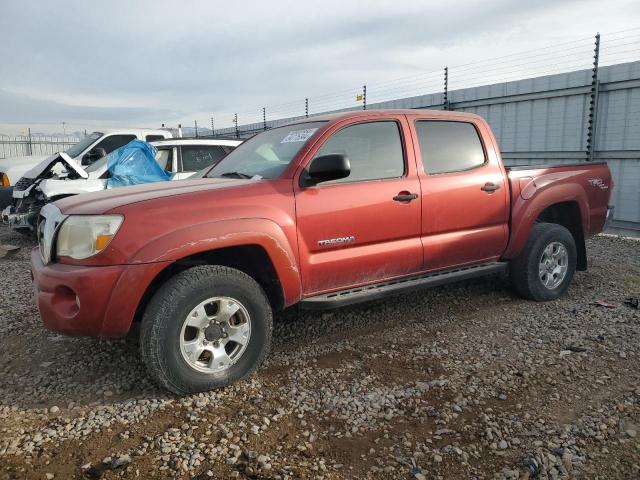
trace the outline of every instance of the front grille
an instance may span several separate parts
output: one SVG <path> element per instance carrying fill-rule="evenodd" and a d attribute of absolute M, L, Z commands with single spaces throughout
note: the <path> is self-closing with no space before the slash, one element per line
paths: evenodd
<path fill-rule="evenodd" d="M 25 190 L 34 183 L 34 179 L 27 178 L 25 177 L 21 177 L 16 183 L 14 187 L 15 190 L 19 191 L 23 191 Z"/>

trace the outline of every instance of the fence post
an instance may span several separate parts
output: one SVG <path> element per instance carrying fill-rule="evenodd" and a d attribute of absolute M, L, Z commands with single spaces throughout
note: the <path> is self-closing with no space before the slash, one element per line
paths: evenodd
<path fill-rule="evenodd" d="M 443 102 L 443 109 L 446 110 L 450 110 L 450 104 L 448 96 L 448 66 L 444 66 L 444 81 Z"/>
<path fill-rule="evenodd" d="M 309 99 L 307 98 L 305 98 L 305 117 L 308 118 L 309 114 Z"/>
<path fill-rule="evenodd" d="M 593 60 L 592 77 L 590 95 L 590 100 L 588 118 L 587 143 L 586 145 L 587 153 L 586 161 L 593 161 L 595 154 L 595 148 L 597 124 L 598 98 L 599 90 L 598 69 L 599 61 L 600 39 L 600 35 L 598 32 L 595 37 L 595 43 Z"/>
<path fill-rule="evenodd" d="M 267 130 L 266 113 L 266 107 L 264 107 L 262 108 L 263 118 L 263 130 L 265 131 Z"/>
<path fill-rule="evenodd" d="M 233 122 L 235 126 L 235 130 L 236 138 L 238 138 L 240 137 L 239 133 L 238 124 L 238 115 L 236 112 L 234 116 Z"/>
<path fill-rule="evenodd" d="M 215 136 L 214 119 L 214 118 L 212 115 L 210 118 L 211 122 L 212 137 L 213 136 Z"/>

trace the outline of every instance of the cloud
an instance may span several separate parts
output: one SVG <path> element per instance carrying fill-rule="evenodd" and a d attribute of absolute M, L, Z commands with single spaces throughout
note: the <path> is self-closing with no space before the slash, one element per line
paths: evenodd
<path fill-rule="evenodd" d="M 0 89 L 0 123 L 8 123 L 26 124 L 30 122 L 47 123 L 58 123 L 63 120 L 70 119 L 77 123 L 94 123 L 97 119 L 110 124 L 124 123 L 129 124 L 136 121 L 143 123 L 151 122 L 158 123 L 158 119 L 167 118 L 175 118 L 181 113 L 166 109 L 131 107 L 107 107 L 72 105 L 61 103 L 55 101 L 38 99 Z"/>
<path fill-rule="evenodd" d="M 614 0 L 606 5 L 594 0 L 584 2 L 548 0 L 522 3 L 510 0 L 430 2 L 420 0 L 352 2 L 333 0 L 310 2 L 275 0 L 263 2 L 136 1 L 87 2 L 74 0 L 50 2 L 28 1 L 2 3 L 0 25 L 4 40 L 0 47 L 0 122 L 60 122 L 63 116 L 70 122 L 121 122 L 125 125 L 184 121 L 197 117 L 202 123 L 212 113 L 230 124 L 231 112 L 248 112 L 258 120 L 262 105 L 273 105 L 322 94 L 442 68 L 446 64 L 468 61 L 574 38 L 591 36 L 602 22 L 615 20 L 616 30 L 634 22 L 629 12 L 639 10 L 631 0 Z"/>

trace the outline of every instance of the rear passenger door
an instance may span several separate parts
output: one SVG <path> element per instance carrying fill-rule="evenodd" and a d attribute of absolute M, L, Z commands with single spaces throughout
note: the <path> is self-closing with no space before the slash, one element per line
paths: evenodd
<path fill-rule="evenodd" d="M 508 186 L 493 144 L 485 145 L 482 138 L 491 138 L 484 123 L 416 119 L 412 124 L 416 137 L 419 176 L 422 190 L 422 234 L 423 238 L 425 270 L 432 270 L 496 260 L 503 254 L 508 238 Z"/>
<path fill-rule="evenodd" d="M 180 157 L 180 161 L 176 178 L 187 178 L 194 173 L 207 167 L 211 167 L 215 165 L 227 155 L 227 151 L 222 145 L 185 145 L 180 147 L 181 152 Z"/>
<path fill-rule="evenodd" d="M 308 159 L 307 164 L 315 157 L 331 154 L 343 154 L 350 160 L 351 172 L 347 178 L 318 184 L 312 187 L 299 187 L 299 179 L 295 180 L 296 190 L 296 208 L 301 271 L 304 295 L 309 296 L 320 293 L 383 280 L 418 272 L 422 266 L 422 246 L 420 238 L 420 219 L 419 183 L 416 173 L 413 151 L 407 152 L 404 141 L 407 135 L 406 124 L 402 118 L 378 120 L 346 125 L 333 132 Z M 398 195 L 416 194 L 412 200 L 399 201 Z"/>

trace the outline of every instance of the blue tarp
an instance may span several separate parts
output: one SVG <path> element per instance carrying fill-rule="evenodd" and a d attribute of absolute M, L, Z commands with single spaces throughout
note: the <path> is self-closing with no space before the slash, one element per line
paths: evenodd
<path fill-rule="evenodd" d="M 162 169 L 155 158 L 157 150 L 153 146 L 146 142 L 139 140 L 134 140 L 126 145 L 116 150 L 109 155 L 108 164 L 108 168 L 110 176 L 107 182 L 107 188 L 111 188 L 155 182 L 171 180 L 174 175 Z"/>

